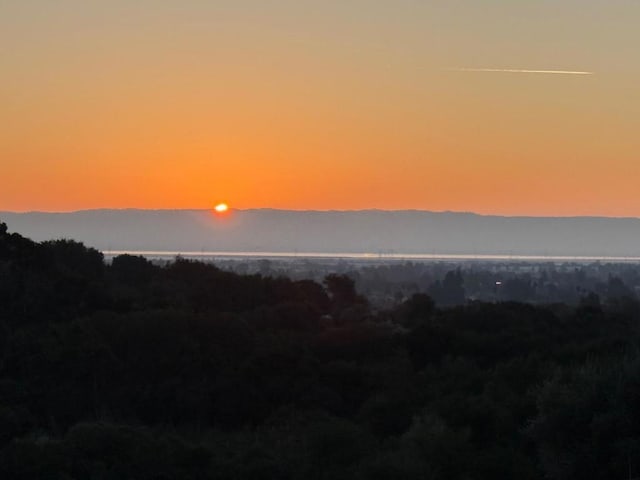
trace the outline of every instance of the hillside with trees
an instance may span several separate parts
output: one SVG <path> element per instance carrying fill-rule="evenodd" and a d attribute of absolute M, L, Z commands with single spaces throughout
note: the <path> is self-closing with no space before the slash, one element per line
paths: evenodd
<path fill-rule="evenodd" d="M 388 309 L 375 308 L 347 274 L 329 274 L 320 282 L 254 274 L 242 275 L 207 264 L 180 258 L 159 266 L 140 256 L 121 255 L 106 263 L 101 252 L 70 240 L 34 242 L 0 225 L 0 479 L 329 479 L 628 479 L 640 476 L 640 306 L 635 298 L 622 294 L 607 302 L 586 293 L 578 304 L 460 301 L 455 271 L 432 293 L 448 300 L 435 303 L 427 292 L 417 292 Z"/>

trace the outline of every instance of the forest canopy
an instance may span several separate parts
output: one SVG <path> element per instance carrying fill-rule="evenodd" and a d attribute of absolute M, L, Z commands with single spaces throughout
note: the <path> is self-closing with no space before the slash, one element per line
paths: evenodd
<path fill-rule="evenodd" d="M 417 292 L 388 309 L 374 308 L 349 275 L 331 274 L 321 282 L 258 274 L 239 275 L 209 264 L 180 258 L 161 266 L 139 256 L 121 255 L 106 263 L 101 252 L 68 239 L 35 243 L 0 224 L 0 477 L 16 479 L 308 479 L 536 479 L 633 478 L 640 475 L 640 361 L 638 338 L 640 304 L 623 289 L 617 300 L 604 302 L 587 294 L 578 305 L 459 301 L 461 280 L 454 270 L 439 284 L 437 295 L 451 301 L 435 302 L 427 292 Z"/>

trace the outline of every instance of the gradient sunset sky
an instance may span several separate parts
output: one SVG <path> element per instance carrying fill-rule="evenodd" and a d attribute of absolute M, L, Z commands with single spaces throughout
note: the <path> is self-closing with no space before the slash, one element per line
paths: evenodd
<path fill-rule="evenodd" d="M 108 0 L 9 0 L 0 2 L 0 210 L 65 211 L 92 208 L 208 208 L 223 200 L 235 208 L 358 209 L 362 208 L 447 210 L 514 215 L 581 215 L 640 216 L 640 2 L 636 0 L 438 0 L 313 0 L 180 0 Z M 550 70 L 591 74 L 505 72 L 491 70 Z"/>

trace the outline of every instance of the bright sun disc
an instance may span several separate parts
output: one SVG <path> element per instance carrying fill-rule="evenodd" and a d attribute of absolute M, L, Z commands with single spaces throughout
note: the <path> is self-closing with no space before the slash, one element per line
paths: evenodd
<path fill-rule="evenodd" d="M 224 203 L 221 203 L 215 206 L 215 211 L 219 213 L 222 213 L 228 211 L 228 205 Z"/>

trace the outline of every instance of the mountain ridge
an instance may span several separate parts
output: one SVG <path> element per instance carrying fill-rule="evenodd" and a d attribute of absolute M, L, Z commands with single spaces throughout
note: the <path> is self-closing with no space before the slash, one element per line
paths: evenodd
<path fill-rule="evenodd" d="M 479 217 L 505 218 L 512 219 L 518 218 L 525 219 L 613 219 L 640 220 L 640 217 L 628 216 L 582 215 L 527 215 L 523 214 L 509 215 L 482 213 L 470 211 L 409 209 L 385 209 L 377 208 L 355 209 L 290 209 L 267 207 L 239 209 L 230 207 L 229 212 L 275 212 L 298 213 L 364 213 L 369 212 L 392 213 L 415 213 L 469 215 Z M 93 208 L 65 211 L 28 210 L 24 211 L 0 210 L 0 216 L 5 215 L 46 214 L 59 215 L 74 214 L 96 212 L 213 212 L 214 208 L 153 208 L 149 209 L 132 207 L 124 208 Z"/>
<path fill-rule="evenodd" d="M 71 212 L 0 212 L 0 221 L 7 222 L 9 229 L 39 241 L 60 238 L 70 238 L 102 250 L 217 251 L 278 251 L 364 253 L 391 251 L 402 253 L 447 254 L 483 254 L 606 256 L 640 256 L 640 219 L 633 217 L 601 217 L 595 216 L 551 217 L 483 215 L 471 212 L 437 212 L 422 210 L 293 210 L 271 209 L 233 209 L 223 215 L 203 209 L 96 209 Z"/>

